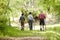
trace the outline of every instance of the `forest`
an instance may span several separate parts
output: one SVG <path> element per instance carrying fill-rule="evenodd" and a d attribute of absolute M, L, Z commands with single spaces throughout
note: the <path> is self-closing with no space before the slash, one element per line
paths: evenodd
<path fill-rule="evenodd" d="M 0 0 L 0 37 L 31 37 L 31 36 L 46 37 L 47 39 L 49 39 L 49 40 L 60 40 L 60 0 Z M 32 12 L 32 14 L 34 18 L 39 15 L 40 12 L 43 11 L 46 16 L 46 30 L 42 32 L 42 31 L 39 30 L 39 24 L 38 23 L 40 22 L 38 20 L 34 22 L 34 25 L 33 26 L 35 27 L 33 28 L 34 30 L 31 31 L 29 30 L 28 25 L 27 23 L 29 23 L 27 22 L 27 16 L 28 16 L 29 12 Z M 21 26 L 19 21 L 19 19 L 23 11 L 25 17 L 25 28 L 24 28 L 25 30 L 23 31 L 20 30 L 21 27 L 20 27 Z M 36 20 L 36 19 L 35 20 Z M 37 26 L 37 27 L 36 26 Z M 36 29 L 37 28 L 37 29 Z"/>

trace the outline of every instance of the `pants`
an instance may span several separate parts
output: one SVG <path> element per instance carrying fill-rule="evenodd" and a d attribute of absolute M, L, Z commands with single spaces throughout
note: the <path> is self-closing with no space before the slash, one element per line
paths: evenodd
<path fill-rule="evenodd" d="M 29 29 L 32 30 L 33 25 L 33 21 L 31 20 L 28 21 L 29 25 Z"/>
<path fill-rule="evenodd" d="M 21 30 L 24 30 L 24 22 L 21 22 Z"/>

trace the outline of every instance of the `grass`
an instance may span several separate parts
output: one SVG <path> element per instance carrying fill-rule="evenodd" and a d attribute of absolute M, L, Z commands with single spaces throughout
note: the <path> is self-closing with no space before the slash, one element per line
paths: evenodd
<path fill-rule="evenodd" d="M 29 31 L 31 30 L 26 30 L 22 31 L 16 28 L 9 26 L 5 25 L 1 25 L 3 26 L 0 26 L 0 37 L 25 37 L 32 36 L 30 37 L 34 36 L 45 37 L 46 37 L 50 40 L 60 40 L 59 36 L 60 38 L 60 36 L 54 33 L 38 33 L 41 32 L 50 31 L 54 31 L 60 33 L 60 27 L 50 28 L 49 28 L 46 30 L 45 31 L 35 30 Z"/>
<path fill-rule="evenodd" d="M 46 31 L 54 31 L 60 33 L 60 26 L 56 26 L 58 27 L 50 28 L 46 29 Z"/>

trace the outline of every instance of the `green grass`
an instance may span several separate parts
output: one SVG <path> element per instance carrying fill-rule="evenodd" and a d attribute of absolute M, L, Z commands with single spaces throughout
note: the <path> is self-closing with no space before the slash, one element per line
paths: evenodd
<path fill-rule="evenodd" d="M 39 32 L 52 31 L 60 33 L 60 27 L 50 28 L 49 28 L 46 30 L 45 31 L 35 30 L 29 31 L 31 30 L 26 30 L 22 31 L 14 27 L 9 26 L 5 25 L 1 25 L 3 26 L 0 26 L 0 37 L 23 37 L 34 36 L 45 37 L 49 39 L 50 40 L 60 40 L 60 36 L 54 33 L 39 33 Z"/>
<path fill-rule="evenodd" d="M 60 33 L 60 26 L 56 26 L 58 27 L 50 28 L 46 29 L 46 31 L 54 31 Z"/>

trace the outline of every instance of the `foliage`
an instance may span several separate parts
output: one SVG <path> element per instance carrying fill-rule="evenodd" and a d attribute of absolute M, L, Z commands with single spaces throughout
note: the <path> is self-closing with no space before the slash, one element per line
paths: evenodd
<path fill-rule="evenodd" d="M 39 33 L 36 32 L 42 32 L 40 31 L 21 31 L 16 28 L 9 26 L 8 23 L 10 23 L 10 16 L 13 16 L 13 18 L 18 16 L 18 14 L 17 16 L 18 12 L 23 12 L 25 14 L 25 18 L 27 18 L 28 13 L 31 11 L 34 17 L 37 16 L 38 12 L 39 11 L 43 10 L 44 11 L 48 10 L 48 13 L 52 13 L 54 17 L 55 16 L 59 21 L 60 23 L 60 0 L 35 0 L 31 1 L 27 0 L 0 0 L 0 35 L 4 37 L 5 36 L 7 36 L 12 37 L 10 36 L 14 37 L 18 37 L 17 36 L 21 37 L 26 36 L 44 36 L 48 38 L 50 40 L 60 40 L 59 36 L 60 38 L 60 36 L 52 33 L 47 33 L 45 34 L 41 33 L 43 34 Z M 46 29 L 48 30 L 52 30 L 56 32 L 60 33 L 60 27 L 55 27 L 57 28 Z M 29 7 L 29 3 L 31 3 L 30 5 Z M 25 5 L 25 3 L 26 3 L 26 4 Z"/>
<path fill-rule="evenodd" d="M 38 14 L 38 11 L 43 10 L 44 11 L 48 10 L 49 14 L 50 13 L 56 14 L 55 15 L 58 19 L 59 21 L 60 17 L 59 19 L 60 13 L 59 9 L 60 11 L 60 1 L 58 0 L 37 0 L 39 1 L 35 0 L 36 1 L 32 0 L 34 1 L 24 0 L 26 1 L 22 0 L 0 0 L 0 15 L 3 15 L 8 17 L 9 16 L 17 17 L 18 15 L 17 16 L 18 12 L 22 12 L 22 10 L 27 18 L 27 16 L 30 11 L 34 12 L 32 13 L 34 17 L 35 16 Z M 29 5 L 30 2 L 30 7 Z M 32 8 L 32 6 L 33 6 L 33 7 Z M 54 16 L 54 15 L 53 14 L 53 16 Z M 3 19 L 3 18 L 2 17 L 2 19 Z"/>
<path fill-rule="evenodd" d="M 9 0 L 8 1 L 6 0 L 0 0 L 0 23 L 7 23 L 9 19 L 8 20 L 9 16 L 10 15 L 8 15 L 10 10 L 9 5 Z"/>
<path fill-rule="evenodd" d="M 30 31 L 28 30 L 22 31 L 18 29 L 20 28 L 17 28 L 5 25 L 1 25 L 0 30 L 0 34 L 1 36 L 0 37 L 25 37 L 32 36 L 33 37 L 34 36 L 45 37 L 49 40 L 54 40 L 52 39 L 56 40 L 60 40 L 59 36 L 60 38 L 60 36 L 54 33 L 48 33 L 50 32 L 44 33 L 39 33 L 43 31 L 37 30 Z M 52 31 L 54 30 L 57 34 L 57 32 L 60 33 L 59 30 L 60 30 L 59 27 L 55 27 L 57 28 L 53 28 Z M 44 32 L 46 32 L 45 30 Z M 4 29 L 3 30 L 3 28 L 4 28 Z M 48 28 L 48 30 L 49 30 L 49 29 Z"/>

